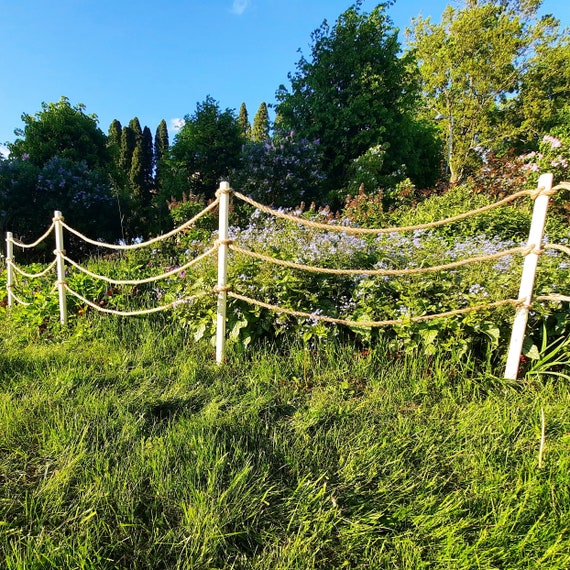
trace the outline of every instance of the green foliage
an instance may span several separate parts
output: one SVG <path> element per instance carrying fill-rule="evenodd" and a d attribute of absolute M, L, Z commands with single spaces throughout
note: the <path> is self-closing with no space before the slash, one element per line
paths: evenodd
<path fill-rule="evenodd" d="M 202 103 L 198 103 L 194 114 L 185 117 L 185 124 L 177 134 L 170 153 L 168 179 L 163 180 L 164 194 L 169 197 L 181 198 L 183 191 L 212 198 L 221 180 L 227 177 L 230 171 L 238 166 L 243 142 L 241 128 L 232 110 L 221 111 L 217 102 L 209 96 Z"/>
<path fill-rule="evenodd" d="M 434 228 L 430 230 L 436 235 L 444 237 L 450 243 L 456 242 L 457 236 L 474 237 L 483 235 L 505 241 L 515 241 L 524 242 L 528 236 L 533 204 L 529 198 L 523 198 L 515 205 L 507 205 L 460 221 Z M 448 218 L 495 203 L 496 199 L 481 193 L 474 192 L 472 184 L 467 183 L 450 188 L 441 195 L 433 195 L 419 202 L 413 207 L 403 207 L 393 212 L 390 220 L 392 224 L 405 226 L 428 223 Z"/>
<path fill-rule="evenodd" d="M 240 107 L 238 118 L 238 123 L 240 127 L 242 135 L 245 139 L 250 139 L 252 134 L 251 127 L 249 120 L 247 108 L 245 103 L 242 103 Z"/>
<path fill-rule="evenodd" d="M 402 127 L 408 124 L 416 102 L 416 85 L 410 58 L 401 55 L 396 31 L 386 13 L 387 4 L 379 4 L 368 14 L 360 11 L 362 2 L 358 2 L 340 15 L 332 28 L 325 23 L 313 33 L 310 59 L 302 57 L 298 63 L 296 73 L 289 75 L 291 91 L 281 86 L 277 93 L 278 129 L 293 130 L 296 134 L 309 140 L 319 140 L 324 153 L 324 166 L 330 188 L 337 190 L 346 186 L 348 169 L 352 161 L 371 148 L 381 144 L 386 151 L 383 167 L 383 174 L 392 174 L 410 161 L 410 157 L 415 151 L 415 132 L 406 129 L 405 135 L 411 139 L 403 145 L 401 137 Z M 419 170 L 406 173 L 413 179 L 429 171 L 429 163 L 423 165 L 424 173 Z M 437 160 L 431 160 L 431 167 L 437 169 Z"/>
<path fill-rule="evenodd" d="M 13 143 L 9 143 L 10 157 L 18 159 L 28 158 L 34 165 L 41 167 L 47 162 L 55 157 L 76 162 L 85 162 L 89 169 L 104 168 L 109 166 L 110 158 L 106 143 L 106 135 L 98 128 L 96 115 L 85 115 L 85 106 L 81 104 L 72 107 L 67 97 L 63 97 L 56 103 L 42 103 L 42 110 L 34 115 L 25 114 L 21 117 L 25 125 L 23 131 L 18 131 L 17 135 L 24 138 L 17 138 Z"/>
<path fill-rule="evenodd" d="M 270 130 L 269 118 L 267 104 L 262 101 L 254 118 L 253 127 L 251 133 L 251 141 L 262 143 L 270 139 L 269 129 Z"/>
<path fill-rule="evenodd" d="M 125 126 L 122 128 L 121 141 L 121 145 L 119 159 L 119 165 L 122 170 L 127 173 L 130 172 L 133 153 L 136 145 L 136 138 L 134 133 L 129 126 Z"/>
<path fill-rule="evenodd" d="M 162 182 L 162 178 L 161 174 L 162 170 L 162 161 L 168 156 L 169 146 L 169 139 L 166 121 L 163 119 L 157 128 L 154 141 L 154 154 L 156 169 L 156 173 L 157 185 L 160 186 Z"/>
<path fill-rule="evenodd" d="M 431 120 L 440 117 L 448 148 L 448 164 L 452 184 L 458 182 L 481 164 L 480 149 L 502 152 L 521 140 L 532 145 L 538 134 L 551 126 L 552 119 L 568 91 L 568 80 L 563 71 L 560 79 L 554 79 L 555 69 L 550 67 L 545 71 L 545 57 L 559 52 L 561 36 L 556 33 L 557 22 L 550 16 L 538 17 L 541 0 L 526 2 L 511 1 L 501 2 L 493 0 L 486 2 L 463 2 L 458 7 L 448 6 L 445 10 L 440 24 L 435 24 L 428 18 L 417 17 L 409 34 L 410 49 L 418 62 L 427 109 Z M 561 87 L 561 97 L 550 96 Z M 538 85 L 537 76 L 545 80 L 545 85 Z M 532 110 L 542 108 L 542 114 Z"/>

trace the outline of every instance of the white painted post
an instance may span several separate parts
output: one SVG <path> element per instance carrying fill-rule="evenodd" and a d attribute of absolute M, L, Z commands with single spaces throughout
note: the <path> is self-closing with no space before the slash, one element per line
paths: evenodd
<path fill-rule="evenodd" d="M 540 192 L 535 201 L 529 236 L 527 244 L 534 247 L 534 251 L 525 256 L 518 298 L 520 304 L 517 308 L 514 320 L 504 377 L 508 379 L 516 379 L 518 371 L 529 311 L 531 305 L 537 266 L 542 242 L 547 211 L 553 180 L 553 174 L 544 174 L 539 177 L 538 186 Z"/>
<path fill-rule="evenodd" d="M 14 272 L 12 264 L 14 259 L 13 246 L 13 236 L 12 232 L 6 232 L 6 248 L 7 256 L 6 254 L 7 276 L 7 287 L 8 305 L 9 307 L 13 306 L 14 300 L 13 296 L 14 278 Z"/>
<path fill-rule="evenodd" d="M 229 208 L 230 194 L 231 190 L 228 182 L 221 182 L 217 194 L 220 200 L 219 207 L 218 266 L 218 276 L 217 289 L 218 293 L 217 310 L 216 347 L 216 362 L 219 364 L 223 363 L 225 355 L 226 327 L 227 285 L 227 265 L 228 243 Z"/>
<path fill-rule="evenodd" d="M 56 247 L 55 253 L 56 257 L 57 275 L 57 285 L 59 297 L 60 322 L 63 326 L 67 324 L 67 312 L 65 276 L 65 262 L 63 257 L 65 254 L 63 234 L 63 217 L 60 211 L 55 211 L 53 220 L 54 224 Z"/>

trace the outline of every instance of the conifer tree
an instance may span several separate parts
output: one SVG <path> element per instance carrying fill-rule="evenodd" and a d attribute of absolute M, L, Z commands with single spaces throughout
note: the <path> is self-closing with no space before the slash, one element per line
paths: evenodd
<path fill-rule="evenodd" d="M 253 127 L 251 135 L 251 139 L 256 142 L 262 142 L 269 139 L 269 120 L 267 104 L 264 102 L 260 104 L 260 105 L 254 119 Z"/>
<path fill-rule="evenodd" d="M 136 144 L 141 144 L 142 142 L 142 129 L 138 117 L 133 117 L 135 118 L 131 119 L 128 126 L 132 129 L 135 135 Z"/>
<path fill-rule="evenodd" d="M 145 195 L 148 195 L 146 200 L 150 202 L 150 192 L 153 186 L 154 155 L 152 135 L 148 126 L 145 126 L 142 134 L 142 143 L 141 147 L 142 153 L 142 167 L 144 178 L 144 183 Z"/>
<path fill-rule="evenodd" d="M 145 181 L 143 163 L 144 159 L 143 155 L 142 146 L 137 145 L 133 153 L 131 163 L 131 167 L 129 175 L 129 180 L 132 194 L 135 201 L 139 203 L 143 202 Z"/>
<path fill-rule="evenodd" d="M 167 157 L 169 146 L 169 139 L 166 121 L 163 119 L 157 127 L 155 136 L 154 145 L 155 176 L 155 184 L 157 188 L 162 187 L 162 160 Z"/>
<path fill-rule="evenodd" d="M 121 141 L 119 159 L 119 166 L 127 175 L 131 169 L 132 156 L 136 146 L 136 137 L 135 133 L 130 126 L 123 126 L 121 134 Z"/>
<path fill-rule="evenodd" d="M 115 148 L 119 151 L 121 144 L 121 136 L 122 126 L 120 122 L 115 118 L 110 125 L 108 133 L 108 146 L 111 148 Z"/>
<path fill-rule="evenodd" d="M 247 139 L 251 139 L 251 125 L 249 121 L 248 113 L 245 102 L 243 102 L 240 107 L 238 118 L 238 123 L 241 129 L 242 135 Z"/>

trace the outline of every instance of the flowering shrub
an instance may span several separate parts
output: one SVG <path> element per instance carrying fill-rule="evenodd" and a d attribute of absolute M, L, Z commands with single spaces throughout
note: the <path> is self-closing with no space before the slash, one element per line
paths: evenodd
<path fill-rule="evenodd" d="M 319 142 L 296 138 L 293 132 L 289 133 L 277 133 L 272 140 L 267 140 L 261 143 L 250 142 L 244 147 L 241 159 L 241 166 L 231 177 L 232 185 L 241 192 L 263 203 L 278 206 L 297 204 L 303 201 L 309 203 L 317 198 L 323 182 L 324 176 L 320 169 L 321 160 Z"/>

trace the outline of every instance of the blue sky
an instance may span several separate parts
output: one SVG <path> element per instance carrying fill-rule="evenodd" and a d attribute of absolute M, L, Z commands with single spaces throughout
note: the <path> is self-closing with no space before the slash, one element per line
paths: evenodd
<path fill-rule="evenodd" d="M 251 121 L 261 102 L 272 103 L 280 83 L 287 85 L 287 73 L 293 71 L 300 55 L 298 49 L 309 55 L 310 34 L 326 19 L 331 23 L 352 4 L 352 0 L 163 0 L 159 2 L 147 0 L 0 0 L 0 143 L 15 140 L 14 129 L 22 126 L 21 113 L 34 114 L 40 110 L 42 101 L 53 102 L 65 94 L 73 104 L 84 103 L 87 112 L 98 114 L 100 128 L 107 133 L 110 122 L 117 117 L 124 125 L 135 116 L 153 132 L 163 117 L 169 124 L 195 111 L 196 104 L 210 95 L 224 108 L 237 109 L 245 101 Z M 420 13 L 438 22 L 445 6 L 454 0 L 397 0 L 388 12 L 395 25 L 402 30 Z M 570 25 L 570 3 L 566 0 L 544 0 L 542 11 L 552 13 L 566 25 Z M 365 0 L 364 10 L 369 11 L 377 4 L 374 0 Z"/>

